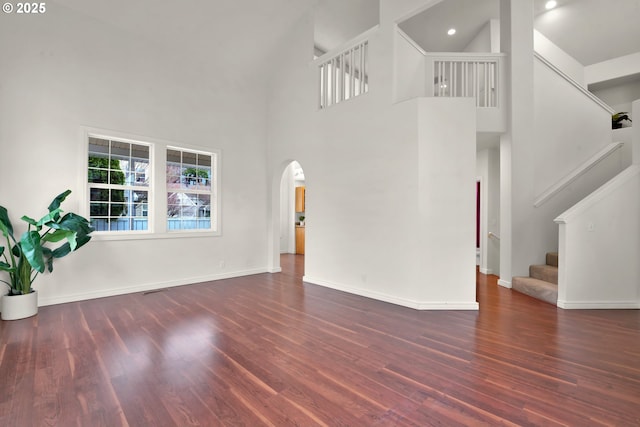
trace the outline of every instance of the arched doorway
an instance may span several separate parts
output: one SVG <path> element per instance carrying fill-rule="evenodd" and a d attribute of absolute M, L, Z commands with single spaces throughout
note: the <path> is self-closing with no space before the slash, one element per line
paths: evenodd
<path fill-rule="evenodd" d="M 273 176 L 272 191 L 272 232 L 270 236 L 271 248 L 270 260 L 271 264 L 270 272 L 282 272 L 281 256 L 286 255 L 296 256 L 297 261 L 292 261 L 290 256 L 287 266 L 293 263 L 304 266 L 304 258 L 306 250 L 306 182 L 303 169 L 299 162 L 290 159 L 282 164 Z"/>

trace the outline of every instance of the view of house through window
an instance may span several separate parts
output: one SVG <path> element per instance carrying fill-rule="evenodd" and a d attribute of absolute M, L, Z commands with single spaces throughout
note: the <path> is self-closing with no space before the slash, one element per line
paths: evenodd
<path fill-rule="evenodd" d="M 119 231 L 148 230 L 148 222 L 150 183 L 150 146 L 146 144 L 113 140 L 89 136 L 88 163 L 89 209 L 90 221 L 97 231 Z"/>
<path fill-rule="evenodd" d="M 167 151 L 166 175 L 167 189 L 167 227 L 168 231 L 177 230 L 190 230 L 194 229 L 207 230 L 215 229 L 211 216 L 214 184 L 212 180 L 215 176 L 216 154 L 197 152 L 171 147 Z"/>
<path fill-rule="evenodd" d="M 157 233 L 195 230 L 217 232 L 217 171 L 218 153 L 195 150 L 166 145 L 162 141 L 144 142 L 126 138 L 114 138 L 100 134 L 89 134 L 87 171 L 88 193 L 88 217 L 97 232 L 144 232 Z M 151 177 L 156 174 L 165 174 L 156 181 L 166 181 L 166 211 L 161 197 L 153 197 L 153 181 Z M 164 189 L 157 189 L 161 195 L 165 193 Z M 162 154 L 166 150 L 166 163 Z"/>

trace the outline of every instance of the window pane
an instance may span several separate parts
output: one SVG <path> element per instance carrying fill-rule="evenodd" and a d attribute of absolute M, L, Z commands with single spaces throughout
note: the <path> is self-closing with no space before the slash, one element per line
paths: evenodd
<path fill-rule="evenodd" d="M 116 170 L 113 169 L 109 171 L 109 183 L 115 185 L 125 185 L 126 183 L 125 175 L 121 170 L 115 169 Z M 112 165 L 114 162 L 116 161 L 112 161 Z"/>
<path fill-rule="evenodd" d="M 211 201 L 212 177 L 215 167 L 214 163 L 216 159 L 214 155 L 193 152 L 170 148 L 167 152 L 167 200 L 167 230 L 211 229 Z"/>
<path fill-rule="evenodd" d="M 182 161 L 181 154 L 183 153 L 180 151 L 171 149 L 167 149 L 167 162 L 175 163 L 180 164 Z"/>
<path fill-rule="evenodd" d="M 199 195 L 198 198 L 198 217 L 206 217 L 206 218 L 210 217 L 211 206 L 210 205 L 211 196 L 209 195 Z"/>
<path fill-rule="evenodd" d="M 109 201 L 109 190 L 105 189 L 100 189 L 92 188 L 90 191 L 90 201 Z"/>
<path fill-rule="evenodd" d="M 108 170 L 104 169 L 90 168 L 88 170 L 88 182 L 93 183 L 108 183 Z"/>
<path fill-rule="evenodd" d="M 126 159 L 130 158 L 131 154 L 131 144 L 124 142 L 115 141 L 111 141 L 111 154 L 112 158 L 118 157 Z"/>
<path fill-rule="evenodd" d="M 119 231 L 142 230 L 148 229 L 148 191 L 134 191 L 131 187 L 150 187 L 150 145 L 89 137 L 88 180 L 89 184 L 101 184 L 104 188 L 90 188 L 89 206 L 90 220 L 97 231 Z"/>
<path fill-rule="evenodd" d="M 131 157 L 134 158 L 142 160 L 147 160 L 147 164 L 148 163 L 149 157 L 149 146 L 135 144 L 131 144 Z"/>
<path fill-rule="evenodd" d="M 104 217 L 108 216 L 109 212 L 109 204 L 107 203 L 90 203 L 90 216 L 93 217 L 97 217 L 99 216 Z"/>
<path fill-rule="evenodd" d="M 184 166 L 190 167 L 197 166 L 197 154 L 195 153 L 188 152 L 184 151 L 186 152 L 182 152 L 182 162 Z"/>
<path fill-rule="evenodd" d="M 114 217 L 126 216 L 127 214 L 127 205 L 123 203 L 115 203 L 111 204 L 111 216 Z"/>
<path fill-rule="evenodd" d="M 209 155 L 199 154 L 198 157 L 198 165 L 201 166 L 211 166 L 211 156 Z"/>
<path fill-rule="evenodd" d="M 90 137 L 89 140 L 89 153 L 90 157 L 97 154 L 102 154 L 103 157 L 107 157 L 109 153 L 109 141 L 107 140 Z"/>

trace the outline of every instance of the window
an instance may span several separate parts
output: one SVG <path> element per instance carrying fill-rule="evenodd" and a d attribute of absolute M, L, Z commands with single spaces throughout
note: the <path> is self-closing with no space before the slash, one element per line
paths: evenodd
<path fill-rule="evenodd" d="M 149 213 L 150 177 L 150 144 L 129 141 L 108 139 L 90 135 L 88 149 L 89 218 L 96 231 L 143 231 L 149 229 L 148 219 Z"/>
<path fill-rule="evenodd" d="M 167 147 L 166 173 L 167 195 L 167 231 L 184 230 L 216 230 L 216 219 L 212 212 L 216 212 L 215 199 L 217 154 L 195 151 L 172 147 Z"/>
<path fill-rule="evenodd" d="M 82 167 L 87 174 L 85 179 L 86 185 L 82 214 L 88 218 L 96 231 L 96 237 L 106 240 L 119 240 L 173 238 L 184 236 L 216 236 L 220 234 L 219 172 L 220 152 L 214 149 L 202 150 L 196 146 L 182 146 L 166 141 L 92 128 L 85 128 L 83 134 L 83 145 L 86 150 Z"/>

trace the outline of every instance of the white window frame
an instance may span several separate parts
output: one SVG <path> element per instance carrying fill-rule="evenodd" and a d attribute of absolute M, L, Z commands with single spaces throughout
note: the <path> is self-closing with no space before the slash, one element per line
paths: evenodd
<path fill-rule="evenodd" d="M 81 148 L 79 154 L 80 173 L 78 177 L 78 187 L 83 189 L 82 195 L 79 199 L 80 205 L 78 212 L 83 216 L 89 218 L 90 210 L 90 188 L 88 180 L 88 167 L 89 137 L 140 144 L 149 146 L 150 178 L 149 187 L 139 187 L 148 191 L 148 230 L 116 231 L 104 231 L 91 233 L 94 240 L 137 240 L 194 237 L 213 237 L 222 235 L 221 204 L 221 169 L 222 155 L 221 150 L 184 144 L 110 130 L 90 127 L 80 127 Z M 166 154 L 169 147 L 175 149 L 212 155 L 212 164 L 212 182 L 211 199 L 212 209 L 211 213 L 212 229 L 200 229 L 167 231 L 167 196 L 166 173 Z"/>

